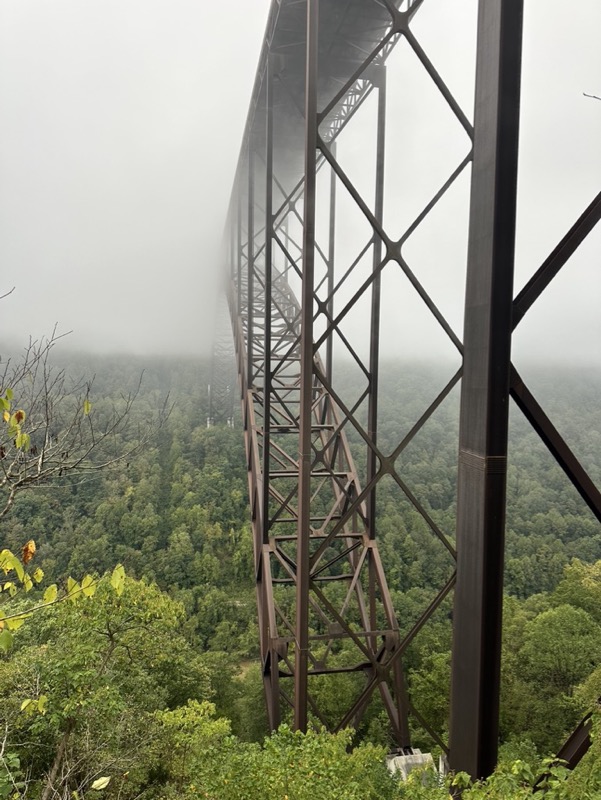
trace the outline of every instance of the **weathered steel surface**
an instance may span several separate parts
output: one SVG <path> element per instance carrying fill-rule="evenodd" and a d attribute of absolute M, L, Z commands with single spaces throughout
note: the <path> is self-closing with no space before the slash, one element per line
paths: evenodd
<path fill-rule="evenodd" d="M 454 631 L 451 696 L 450 767 L 478 777 L 489 775 L 496 763 L 498 734 L 508 422 L 515 234 L 520 76 L 521 72 L 522 0 L 481 0 L 479 7 L 478 44 L 474 129 L 474 145 L 464 327 L 464 353 L 460 416 L 457 514 L 457 579 L 454 602 Z"/>
<path fill-rule="evenodd" d="M 450 765 L 480 777 L 494 768 L 497 744 L 508 403 L 511 395 L 599 519 L 600 494 L 510 362 L 511 332 L 601 217 L 601 199 L 598 195 L 514 301 L 513 272 L 522 0 L 480 0 L 475 125 L 471 125 L 416 37 L 411 24 L 425 0 L 273 0 L 248 117 L 229 216 L 228 296 L 236 346 L 247 456 L 262 667 L 270 726 L 275 729 L 289 707 L 300 730 L 314 720 L 334 730 L 363 723 L 376 697 L 386 711 L 398 746 L 410 746 L 410 721 L 437 736 L 408 696 L 402 664 L 407 648 L 457 584 L 455 592 Z M 387 59 L 401 41 L 407 46 L 466 136 L 466 152 L 410 225 L 393 235 L 384 226 L 385 159 L 397 143 L 386 140 L 386 100 L 395 89 L 387 75 Z M 390 450 L 381 448 L 378 433 L 378 396 L 381 370 L 380 327 L 382 279 L 398 269 L 464 362 L 404 436 Z M 451 326 L 406 260 L 403 246 L 473 161 L 464 342 Z M 407 621 L 404 609 L 394 609 L 378 544 L 377 517 L 378 493 L 384 480 L 410 505 L 448 555 L 448 574 L 417 616 Z M 443 531 L 403 479 L 398 459 L 458 383 L 462 376 L 457 531 Z M 376 95 L 373 150 L 376 165 L 369 199 L 354 184 L 338 158 L 337 143 L 365 102 Z M 343 221 L 341 196 L 368 222 L 369 237 L 354 259 L 344 262 L 335 245 Z M 340 352 L 356 367 L 366 384 L 359 397 L 349 402 L 337 382 L 336 359 Z M 370 340 L 362 357 L 343 332 L 364 299 Z M 342 674 L 349 680 L 336 710 L 323 704 L 323 682 Z M 316 188 L 322 170 L 329 182 L 326 203 Z"/>

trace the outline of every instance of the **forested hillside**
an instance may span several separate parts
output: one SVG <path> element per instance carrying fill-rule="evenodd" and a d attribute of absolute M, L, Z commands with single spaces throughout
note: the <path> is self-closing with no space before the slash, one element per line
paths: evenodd
<path fill-rule="evenodd" d="M 56 582 L 60 595 L 69 590 L 68 575 L 79 581 L 90 574 L 94 595 L 57 603 L 23 620 L 0 656 L 1 721 L 6 733 L 1 748 L 0 797 L 63 798 L 88 796 L 254 798 L 447 797 L 443 787 L 400 786 L 386 775 L 382 759 L 389 742 L 384 716 L 376 709 L 354 740 L 362 746 L 347 754 L 349 735 L 300 737 L 285 728 L 262 748 L 266 728 L 257 658 L 257 633 L 245 464 L 241 429 L 206 428 L 207 365 L 191 360 L 80 357 L 65 365 L 74 376 L 95 374 L 89 414 L 106 415 L 142 382 L 125 425 L 111 440 L 112 452 L 129 454 L 106 469 L 66 474 L 22 493 L 2 522 L 1 547 L 17 554 L 30 539 L 38 546 L 30 567 L 44 571 L 38 588 L 13 594 L 6 585 L 15 582 L 7 572 L 1 612 L 7 615 L 41 602 L 43 588 Z M 534 773 L 601 693 L 601 528 L 517 411 L 511 418 L 503 685 L 501 728 L 503 762 L 515 764 L 505 776 L 507 798 L 527 791 L 528 767 L 515 767 L 516 758 L 529 762 Z M 400 622 L 406 628 L 452 567 L 448 555 L 413 508 L 384 484 L 379 493 L 379 540 Z M 454 391 L 401 456 L 403 480 L 449 537 L 453 540 L 458 393 Z M 553 419 L 597 484 L 601 484 L 601 375 L 575 371 L 564 375 L 532 369 L 531 383 Z M 451 631 L 449 600 L 417 638 L 405 661 L 413 703 L 440 735 L 446 737 Z M 391 450 L 441 387 L 437 370 L 423 366 L 389 364 L 381 388 L 380 445 Z M 598 790 L 601 760 L 594 750 L 561 790 L 576 798 Z M 107 576 L 121 563 L 127 577 L 117 590 Z M 415 746 L 435 749 L 426 732 L 415 729 Z M 349 394 L 354 391 L 351 372 L 344 378 Z M 111 779 L 95 790 L 94 780 Z"/>

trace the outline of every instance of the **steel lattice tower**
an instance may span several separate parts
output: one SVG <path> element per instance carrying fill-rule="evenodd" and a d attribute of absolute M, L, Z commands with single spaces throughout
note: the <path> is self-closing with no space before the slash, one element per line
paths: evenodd
<path fill-rule="evenodd" d="M 412 719 L 439 739 L 408 696 L 402 663 L 407 647 L 454 588 L 450 745 L 439 740 L 454 768 L 480 777 L 493 771 L 497 753 L 508 411 L 510 396 L 532 424 L 597 518 L 601 520 L 601 495 L 511 364 L 511 332 L 601 217 L 601 194 L 596 197 L 515 299 L 513 289 L 523 0 L 479 0 L 474 122 L 456 100 L 413 31 L 414 20 L 427 0 L 273 0 L 257 73 L 229 214 L 227 254 L 228 298 L 235 340 L 249 477 L 262 666 L 270 726 L 277 727 L 284 706 L 293 708 L 295 727 L 306 729 L 310 716 L 334 729 L 360 724 L 375 697 L 382 699 L 399 747 L 409 747 Z M 387 60 L 400 44 L 409 48 L 466 138 L 465 153 L 400 237 L 385 225 L 384 192 L 387 156 L 396 144 L 386 140 L 387 100 L 395 89 L 387 79 Z M 399 269 L 460 357 L 461 366 L 392 450 L 379 446 L 380 319 L 383 279 Z M 376 503 L 384 479 L 411 505 L 449 557 L 449 573 L 411 626 L 404 625 L 403 610 L 393 606 L 378 545 Z M 453 329 L 411 267 L 405 252 L 405 243 L 471 166 L 471 192 L 463 336 Z M 461 380 L 456 531 L 443 531 L 403 479 L 398 458 Z M 337 141 L 369 98 L 376 109 L 373 146 L 365 156 L 375 160 L 374 186 L 357 188 L 337 154 Z M 363 247 L 350 260 L 337 254 L 342 201 L 353 204 L 370 228 Z M 349 675 L 349 694 L 342 698 L 335 719 L 319 703 L 319 687 L 332 675 Z M 340 353 L 360 371 L 365 389 L 350 403 L 339 388 L 336 363 Z M 367 352 L 359 352 L 345 333 L 346 321 L 361 308 L 369 329 Z M 582 748 L 585 726 L 569 754 Z"/>

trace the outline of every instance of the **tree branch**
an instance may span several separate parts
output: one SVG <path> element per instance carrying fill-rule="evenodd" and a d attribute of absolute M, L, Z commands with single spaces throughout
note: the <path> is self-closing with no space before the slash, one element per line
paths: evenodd
<path fill-rule="evenodd" d="M 6 416 L 0 432 L 0 519 L 9 513 L 19 493 L 35 485 L 55 481 L 71 474 L 93 473 L 127 461 L 146 444 L 169 416 L 171 409 L 166 398 L 163 404 L 144 425 L 143 430 L 131 431 L 131 412 L 141 390 L 143 372 L 134 390 L 121 396 L 108 411 L 102 407 L 94 408 L 90 400 L 94 379 L 69 379 L 64 369 L 54 369 L 49 360 L 54 345 L 66 334 L 58 334 L 55 327 L 49 339 L 30 341 L 21 359 L 15 364 L 9 358 L 3 366 L 0 358 L 0 394 Z M 11 419 L 16 410 L 24 412 L 24 420 L 19 429 L 28 437 L 27 446 L 19 446 Z"/>

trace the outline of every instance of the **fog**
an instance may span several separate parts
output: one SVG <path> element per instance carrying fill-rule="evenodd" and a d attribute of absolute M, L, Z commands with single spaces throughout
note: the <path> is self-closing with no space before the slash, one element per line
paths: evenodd
<path fill-rule="evenodd" d="M 195 353 L 207 349 L 211 341 L 221 235 L 269 3 L 259 0 L 218 3 L 178 0 L 3 0 L 0 6 L 0 248 L 3 292 L 15 286 L 15 293 L 2 303 L 2 335 L 18 338 L 49 333 L 57 321 L 61 331 L 72 330 L 70 346 L 103 351 Z"/>
<path fill-rule="evenodd" d="M 232 0 L 228 3 L 181 0 L 1 0 L 0 11 L 0 253 L 3 292 L 16 288 L 2 303 L 2 338 L 13 342 L 49 333 L 57 322 L 61 331 L 73 330 L 69 346 L 103 352 L 206 354 L 211 344 L 225 215 L 269 5 L 268 0 Z M 601 188 L 601 101 L 584 97 L 583 92 L 601 95 L 601 4 L 596 0 L 576 0 L 568 7 L 558 0 L 526 0 L 516 276 L 517 292 Z M 600 363 L 601 323 L 601 225 L 597 227 L 520 325 L 513 342 L 516 359 Z M 476 1 L 426 0 L 415 24 L 418 37 L 471 120 Z M 409 255 L 430 268 L 429 290 L 460 336 L 468 178 L 466 174 L 439 213 L 439 228 L 410 243 Z M 426 150 L 419 126 L 432 127 L 432 119 L 418 114 L 417 102 L 424 88 L 418 83 L 389 104 L 389 141 L 397 141 L 406 186 L 434 185 L 447 168 L 446 153 Z M 400 283 L 386 288 L 383 317 L 403 318 L 408 333 L 403 357 L 420 356 L 435 333 Z M 371 123 L 357 124 L 357 141 L 340 142 L 340 162 L 361 182 L 360 139 Z M 391 187 L 386 205 L 388 219 L 410 217 L 415 210 Z M 383 351 L 394 355 L 400 338 L 383 328 Z M 400 51 L 389 71 L 402 68 L 405 55 Z M 439 269 L 442 257 L 454 262 L 454 268 Z M 361 327 L 346 334 L 365 338 Z M 396 169 L 392 150 L 388 168 Z"/>

